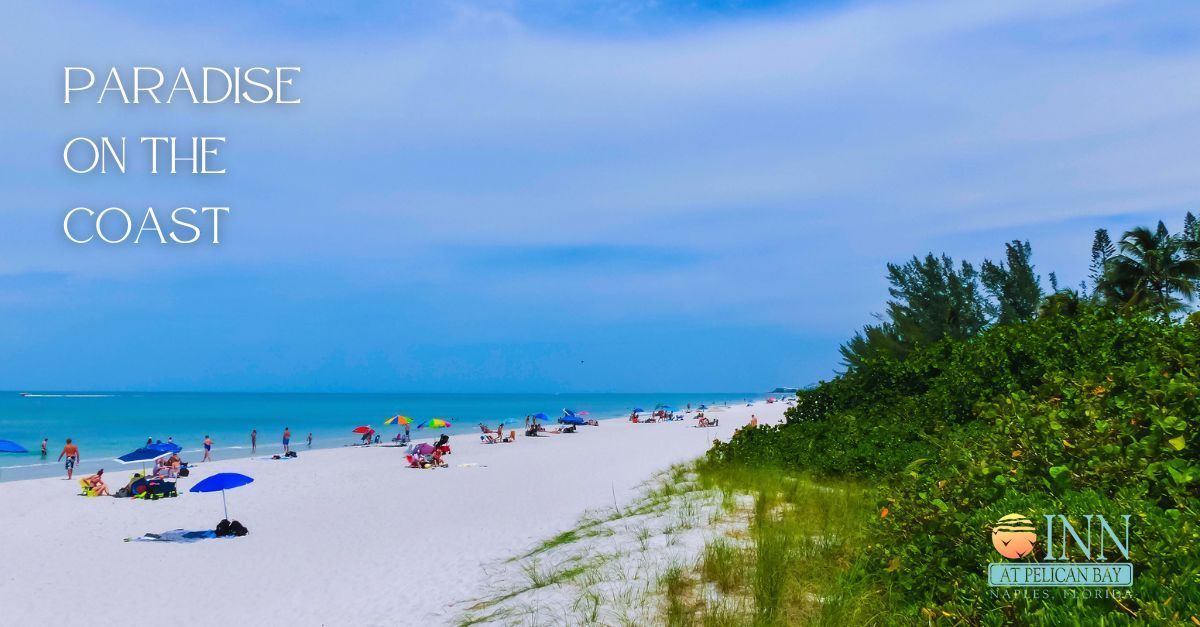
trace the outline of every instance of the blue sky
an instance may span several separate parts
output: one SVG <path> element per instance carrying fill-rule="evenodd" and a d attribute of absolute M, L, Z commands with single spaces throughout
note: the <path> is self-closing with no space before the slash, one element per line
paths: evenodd
<path fill-rule="evenodd" d="M 1200 8 L 1180 3 L 696 2 L 292 2 L 80 4 L 71 8 L 10 2 L 0 52 L 7 83 L 0 180 L 0 389 L 64 389 L 484 391 L 755 390 L 828 378 L 838 364 L 837 345 L 883 307 L 883 264 L 933 250 L 975 260 L 1000 256 L 1007 239 L 1031 239 L 1038 269 L 1073 284 L 1083 277 L 1093 228 L 1120 230 L 1161 217 L 1176 225 L 1197 198 L 1200 134 Z M 61 106 L 62 65 L 301 65 L 301 106 L 289 108 Z M 152 133 L 227 135 L 228 176 L 210 179 L 72 176 L 59 162 L 63 142 L 80 134 L 134 135 Z M 75 205 L 162 206 L 220 204 L 234 208 L 217 249 L 72 247 L 60 233 L 62 214 Z"/>

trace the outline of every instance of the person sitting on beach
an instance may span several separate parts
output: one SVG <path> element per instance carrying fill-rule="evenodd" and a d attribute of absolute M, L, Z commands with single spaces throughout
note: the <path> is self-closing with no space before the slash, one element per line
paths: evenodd
<path fill-rule="evenodd" d="M 514 443 L 516 440 L 516 433 L 513 429 L 508 437 L 502 439 L 502 443 Z"/>
<path fill-rule="evenodd" d="M 588 419 L 586 422 L 587 425 L 592 426 L 599 426 L 598 420 L 594 419 Z"/>
<path fill-rule="evenodd" d="M 438 467 L 445 468 L 449 466 L 442 458 L 442 450 L 435 450 L 430 458 L 430 462 L 433 467 Z"/>
<path fill-rule="evenodd" d="M 103 480 L 104 469 L 100 469 L 96 474 L 87 477 L 82 480 L 87 487 L 91 496 L 111 496 L 107 486 Z"/>
<path fill-rule="evenodd" d="M 448 444 L 450 437 L 446 434 L 441 434 L 434 446 L 438 453 L 450 454 L 451 452 Z"/>
<path fill-rule="evenodd" d="M 493 444 L 497 443 L 496 437 L 490 433 L 481 434 L 480 438 L 482 443 L 489 444 Z"/>

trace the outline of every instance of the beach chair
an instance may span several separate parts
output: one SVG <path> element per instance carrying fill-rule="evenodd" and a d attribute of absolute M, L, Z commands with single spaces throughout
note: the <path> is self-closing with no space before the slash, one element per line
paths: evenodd
<path fill-rule="evenodd" d="M 480 436 L 481 443 L 488 444 L 494 444 L 498 442 L 495 437 L 488 434 L 484 434 Z"/>
<path fill-rule="evenodd" d="M 89 485 L 85 479 L 80 479 L 79 481 L 82 491 L 80 496 L 90 497 L 98 496 L 93 489 Z"/>

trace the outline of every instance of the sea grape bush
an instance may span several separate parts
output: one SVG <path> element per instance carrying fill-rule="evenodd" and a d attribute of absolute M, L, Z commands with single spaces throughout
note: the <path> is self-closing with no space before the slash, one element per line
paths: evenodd
<path fill-rule="evenodd" d="M 975 337 L 918 347 L 903 360 L 876 358 L 814 389 L 801 391 L 783 426 L 741 430 L 728 442 L 715 444 L 708 456 L 711 463 L 774 465 L 820 475 L 858 477 L 878 486 L 880 516 L 871 521 L 870 543 L 858 555 L 900 616 L 976 624 L 1101 622 L 1121 618 L 1155 623 L 1185 622 L 1200 614 L 1200 399 L 1200 317 L 1177 324 L 1149 316 L 1124 315 L 1105 308 L 1083 306 L 1066 314 L 1048 313 L 1033 321 L 993 327 Z M 1130 559 L 1137 575 L 1129 599 L 998 596 L 986 585 L 986 563 L 1000 560 L 989 542 L 990 524 L 1011 511 L 1037 517 L 1044 513 L 1132 514 Z"/>

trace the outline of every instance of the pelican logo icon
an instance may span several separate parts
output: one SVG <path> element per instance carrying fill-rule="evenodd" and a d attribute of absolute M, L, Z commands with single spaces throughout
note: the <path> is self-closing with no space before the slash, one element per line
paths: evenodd
<path fill-rule="evenodd" d="M 1033 522 L 1025 516 L 1018 514 L 1010 514 L 1003 517 L 993 526 L 992 537 L 993 546 L 1003 556 L 1010 559 L 1018 559 L 1032 552 L 1037 539 Z"/>

